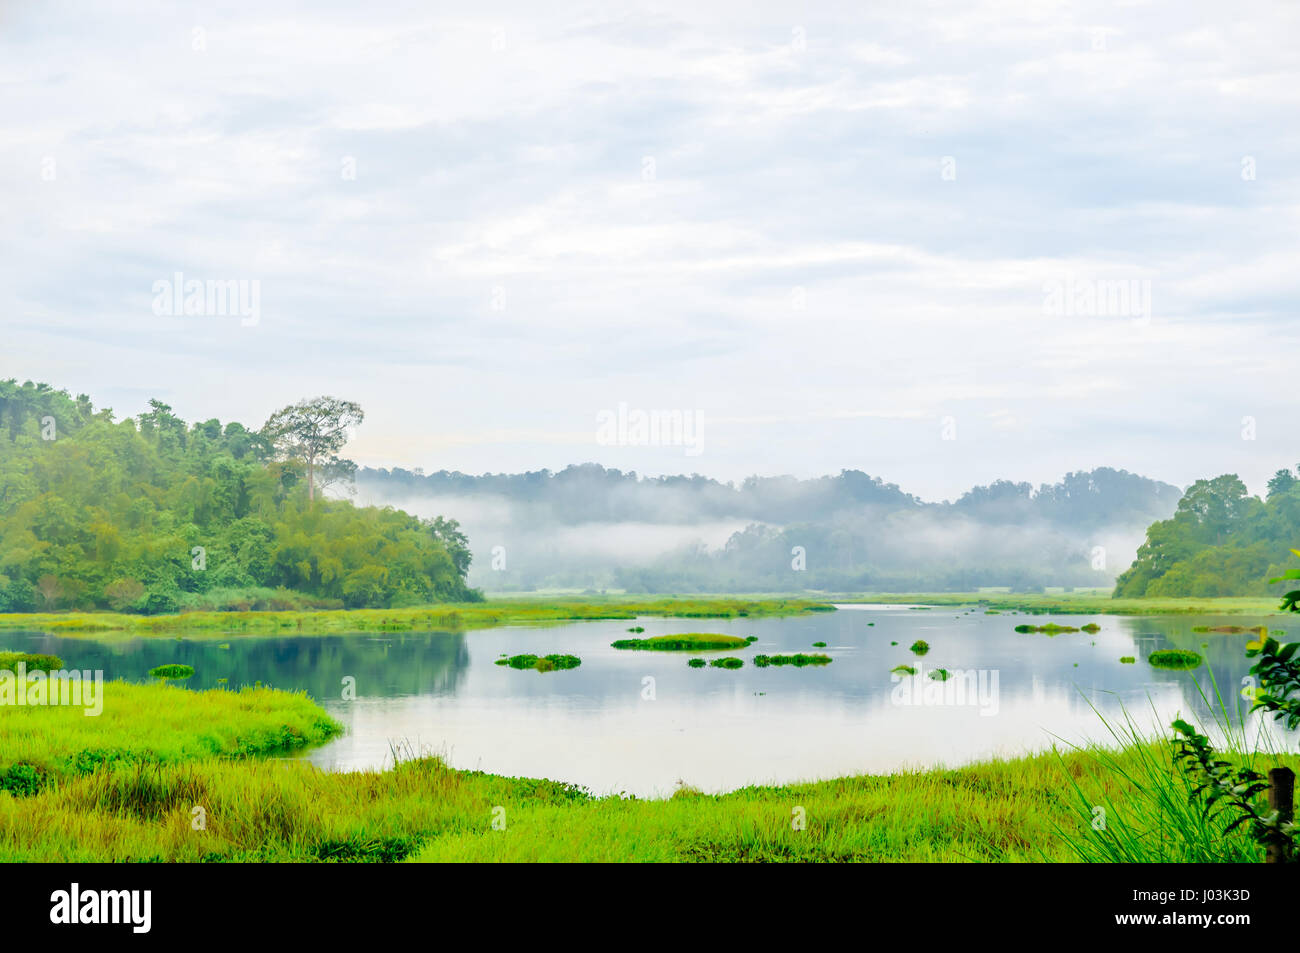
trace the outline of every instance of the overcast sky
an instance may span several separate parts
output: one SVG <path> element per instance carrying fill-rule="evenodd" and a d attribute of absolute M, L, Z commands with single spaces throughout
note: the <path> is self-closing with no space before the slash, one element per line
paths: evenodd
<path fill-rule="evenodd" d="M 348 451 L 361 464 L 484 472 L 536 469 L 592 460 L 644 473 L 700 472 L 723 479 L 861 469 L 935 500 L 999 477 L 1040 482 L 1103 464 L 1177 483 L 1234 470 L 1257 492 L 1275 468 L 1300 463 L 1296 369 L 1300 280 L 1300 5 L 1293 3 L 690 3 L 611 5 L 329 3 L 0 4 L 0 376 L 47 381 L 131 416 L 157 396 L 186 418 L 261 421 L 300 397 L 329 394 L 360 401 L 368 417 Z M 696 447 L 617 446 L 597 439 L 599 414 L 674 409 L 699 425 Z M 179 271 L 186 281 L 241 281 L 251 295 L 244 314 L 165 314 L 156 292 Z"/>

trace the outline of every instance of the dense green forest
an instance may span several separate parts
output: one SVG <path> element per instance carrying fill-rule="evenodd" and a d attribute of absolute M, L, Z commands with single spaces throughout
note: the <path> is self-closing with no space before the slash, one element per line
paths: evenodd
<path fill-rule="evenodd" d="M 315 457 L 279 423 L 291 407 L 271 418 L 278 426 L 255 429 L 216 420 L 187 424 L 156 399 L 138 418 L 115 421 L 112 410 L 94 408 L 90 399 L 41 384 L 0 381 L 0 612 L 106 608 L 151 614 L 197 608 L 393 607 L 482 598 L 464 582 L 471 560 L 468 541 L 454 520 L 418 518 L 391 508 L 362 507 L 318 495 L 321 487 L 350 477 L 356 466 L 329 453 Z M 314 466 L 317 499 L 309 499 L 307 472 Z"/>
<path fill-rule="evenodd" d="M 1269 481 L 1265 500 L 1249 495 L 1243 482 L 1233 473 L 1194 483 L 1182 498 L 1173 517 L 1152 524 L 1132 566 L 1116 580 L 1116 597 L 1165 596 L 1224 596 L 1278 593 L 1286 586 L 1267 583 L 1291 567 L 1287 550 L 1300 542 L 1300 480 L 1292 471 L 1283 469 Z"/>

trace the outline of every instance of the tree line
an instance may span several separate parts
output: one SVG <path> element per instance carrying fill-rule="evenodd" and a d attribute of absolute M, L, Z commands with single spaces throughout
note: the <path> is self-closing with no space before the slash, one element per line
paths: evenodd
<path fill-rule="evenodd" d="M 44 383 L 0 381 L 0 612 L 109 609 L 150 614 L 190 609 L 389 607 L 482 599 L 465 581 L 471 559 L 468 540 L 453 519 L 422 519 L 392 508 L 363 507 L 319 495 L 322 488 L 350 481 L 356 465 L 338 456 L 350 430 L 364 419 L 359 406 L 323 397 L 282 409 L 260 429 L 214 419 L 189 424 L 155 399 L 144 414 L 118 421 L 110 408 L 96 409 L 87 395 L 73 397 Z"/>

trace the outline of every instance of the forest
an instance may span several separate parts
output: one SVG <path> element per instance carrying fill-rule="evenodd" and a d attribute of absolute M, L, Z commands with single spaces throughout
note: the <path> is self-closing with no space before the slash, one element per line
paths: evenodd
<path fill-rule="evenodd" d="M 1116 579 L 1115 597 L 1168 596 L 1245 596 L 1281 592 L 1281 587 L 1268 581 L 1282 576 L 1290 568 L 1287 553 L 1300 539 L 1300 479 L 1298 470 L 1281 469 L 1269 480 L 1264 500 L 1249 494 L 1244 483 L 1234 473 L 1196 481 L 1183 496 L 1171 518 L 1152 523 L 1131 567 Z"/>
<path fill-rule="evenodd" d="M 87 395 L 73 397 L 44 383 L 0 381 L 0 612 L 108 609 L 153 614 L 195 609 L 383 608 L 482 599 L 465 581 L 471 559 L 467 538 L 454 520 L 418 518 L 392 508 L 364 507 L 319 495 L 324 486 L 349 479 L 356 466 L 332 453 L 317 458 L 291 431 L 275 427 L 290 416 L 281 411 L 259 429 L 214 419 L 188 424 L 157 399 L 138 417 L 115 421 L 111 408 L 96 409 Z"/>

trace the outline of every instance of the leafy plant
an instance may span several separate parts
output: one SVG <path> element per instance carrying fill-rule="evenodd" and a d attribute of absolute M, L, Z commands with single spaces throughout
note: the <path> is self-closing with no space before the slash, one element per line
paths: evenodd
<path fill-rule="evenodd" d="M 1236 767 L 1230 762 L 1217 757 L 1207 737 L 1201 734 L 1180 718 L 1171 725 L 1181 736 L 1175 740 L 1175 759 L 1190 773 L 1204 779 L 1194 787 L 1192 795 L 1203 799 L 1205 816 L 1209 819 L 1222 812 L 1235 815 L 1225 830 L 1229 833 L 1245 824 L 1253 839 L 1262 846 L 1279 848 L 1286 859 L 1293 858 L 1297 825 L 1293 819 L 1283 821 L 1276 809 L 1262 811 L 1256 806 L 1259 795 L 1269 789 L 1270 784 L 1266 776 L 1250 768 Z"/>

